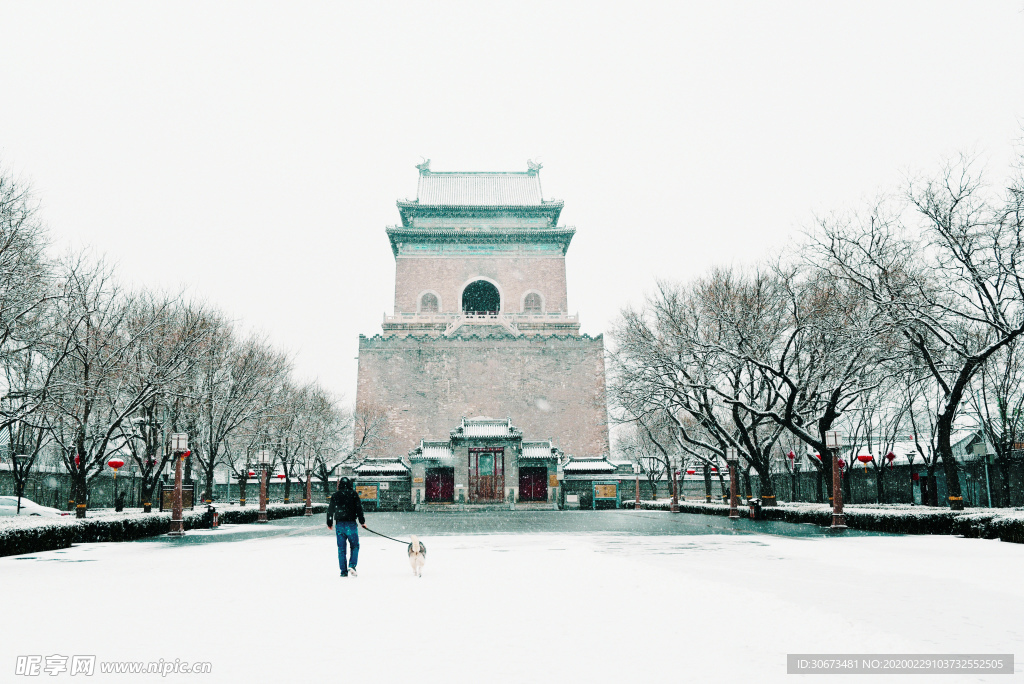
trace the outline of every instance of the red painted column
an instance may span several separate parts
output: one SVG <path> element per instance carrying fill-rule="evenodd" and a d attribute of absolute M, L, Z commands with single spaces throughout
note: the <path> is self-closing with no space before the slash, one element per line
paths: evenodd
<path fill-rule="evenodd" d="M 181 453 L 174 453 L 175 467 L 175 485 L 173 497 L 172 516 L 169 534 L 172 536 L 184 536 L 183 521 L 182 480 L 182 463 L 183 459 Z"/>
<path fill-rule="evenodd" d="M 306 475 L 305 506 L 304 516 L 312 516 L 311 493 L 311 474 L 307 469 Z"/>
<path fill-rule="evenodd" d="M 267 523 L 267 483 L 268 469 L 264 466 L 261 470 L 260 501 L 260 508 L 258 514 L 257 523 Z"/>
<path fill-rule="evenodd" d="M 832 524 L 830 529 L 837 530 L 846 529 L 845 521 L 845 517 L 843 513 L 843 503 L 841 481 L 842 474 L 839 466 L 838 449 L 832 449 L 833 505 Z"/>

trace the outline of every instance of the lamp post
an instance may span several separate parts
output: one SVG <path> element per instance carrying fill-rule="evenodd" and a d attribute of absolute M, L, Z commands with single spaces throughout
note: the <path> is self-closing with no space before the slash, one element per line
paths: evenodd
<path fill-rule="evenodd" d="M 267 480 L 270 463 L 270 450 L 263 449 L 257 453 L 260 473 L 260 490 L 259 509 L 257 523 L 267 523 Z"/>
<path fill-rule="evenodd" d="M 734 519 L 739 519 L 738 502 L 738 475 L 739 465 L 738 450 L 734 447 L 727 447 L 726 452 L 726 458 L 729 469 L 730 479 L 730 501 L 729 518 Z"/>
<path fill-rule="evenodd" d="M 305 505 L 304 516 L 312 516 L 313 512 L 312 510 L 311 493 L 311 469 L 306 467 L 305 500 Z"/>
<path fill-rule="evenodd" d="M 21 504 L 21 500 L 23 496 L 24 484 L 24 478 L 22 474 L 22 469 L 25 463 L 31 460 L 31 456 L 21 453 L 11 455 L 12 464 L 14 465 L 14 473 L 16 477 L 17 499 L 16 514 L 20 516 Z"/>
<path fill-rule="evenodd" d="M 171 449 L 175 464 L 175 485 L 173 498 L 172 515 L 169 536 L 184 536 L 183 524 L 182 481 L 182 462 L 189 455 L 188 446 L 188 433 L 174 433 L 171 437 Z"/>
<path fill-rule="evenodd" d="M 843 502 L 841 484 L 841 472 L 839 464 L 839 452 L 841 444 L 841 434 L 837 431 L 825 431 L 826 448 L 830 451 L 832 458 L 833 504 L 832 523 L 830 529 L 836 531 L 846 530 L 845 518 L 843 511 Z"/>

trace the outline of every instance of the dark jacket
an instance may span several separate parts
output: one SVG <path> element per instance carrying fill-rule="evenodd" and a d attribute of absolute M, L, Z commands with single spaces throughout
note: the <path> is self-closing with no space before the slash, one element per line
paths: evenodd
<path fill-rule="evenodd" d="M 361 502 L 356 492 L 351 489 L 337 491 L 332 495 L 327 512 L 327 523 L 332 526 L 335 522 L 355 522 L 358 518 L 359 524 L 365 524 L 365 520 Z"/>

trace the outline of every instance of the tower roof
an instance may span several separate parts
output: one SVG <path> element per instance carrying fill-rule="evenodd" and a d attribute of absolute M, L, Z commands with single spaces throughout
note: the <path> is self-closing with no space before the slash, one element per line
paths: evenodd
<path fill-rule="evenodd" d="M 488 206 L 519 207 L 543 205 L 539 175 L 536 171 L 519 172 L 433 172 L 422 170 L 419 177 L 417 200 L 421 206 Z"/>

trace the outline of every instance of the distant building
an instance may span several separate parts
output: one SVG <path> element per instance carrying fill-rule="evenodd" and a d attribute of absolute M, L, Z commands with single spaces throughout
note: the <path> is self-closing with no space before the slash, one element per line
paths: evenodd
<path fill-rule="evenodd" d="M 427 162 L 421 165 L 416 200 L 397 202 L 402 223 L 386 230 L 396 262 L 394 314 L 385 317 L 380 335 L 360 337 L 356 411 L 387 415 L 387 441 L 366 453 L 370 459 L 409 454 L 412 471 L 411 501 L 462 496 L 469 501 L 550 500 L 554 497 L 555 452 L 580 457 L 605 457 L 609 451 L 603 337 L 579 334 L 579 321 L 568 309 L 565 256 L 575 229 L 557 224 L 564 203 L 542 199 L 538 164 L 530 163 L 526 172 L 433 172 Z M 474 432 L 492 424 L 506 430 L 495 443 L 477 444 Z M 427 455 L 447 449 L 443 464 L 431 465 Z M 542 459 L 535 456 L 540 444 L 548 451 Z"/>

